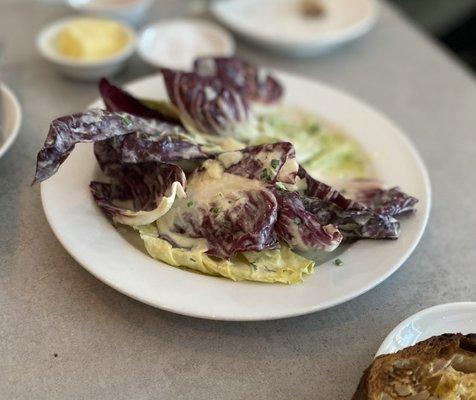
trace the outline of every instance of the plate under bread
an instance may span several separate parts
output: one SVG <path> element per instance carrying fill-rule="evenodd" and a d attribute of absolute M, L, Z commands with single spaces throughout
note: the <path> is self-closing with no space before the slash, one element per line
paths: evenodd
<path fill-rule="evenodd" d="M 459 302 L 438 305 L 423 310 L 409 317 L 402 322 L 390 332 L 378 350 L 376 355 L 391 353 L 401 350 L 416 343 L 434 336 L 446 333 L 461 333 L 463 334 L 476 333 L 476 302 Z"/>

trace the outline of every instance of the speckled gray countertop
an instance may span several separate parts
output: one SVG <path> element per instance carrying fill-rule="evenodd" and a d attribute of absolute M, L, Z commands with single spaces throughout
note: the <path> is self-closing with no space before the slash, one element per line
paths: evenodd
<path fill-rule="evenodd" d="M 0 399 L 273 399 L 350 399 L 363 370 L 388 332 L 404 318 L 428 306 L 453 301 L 476 300 L 476 86 L 474 77 L 443 50 L 386 5 L 382 5 L 381 16 L 375 29 L 359 41 L 317 60 L 296 60 L 279 58 L 245 45 L 239 46 L 239 53 L 256 62 L 318 79 L 357 95 L 384 112 L 407 132 L 420 151 L 429 169 L 433 186 L 433 206 L 428 227 L 417 249 L 400 270 L 376 288 L 350 302 L 316 314 L 284 320 L 256 323 L 223 323 L 183 317 L 149 307 L 124 296 L 100 282 L 80 267 L 66 252 L 55 238 L 42 211 L 38 186 L 31 187 L 35 157 L 52 118 L 81 109 L 98 95 L 95 86 L 69 81 L 58 76 L 36 53 L 34 43 L 35 33 L 45 24 L 69 13 L 64 7 L 21 0 L 0 0 L 0 39 L 6 43 L 5 59 L 0 69 L 0 76 L 17 94 L 23 107 L 24 119 L 19 138 L 0 163 Z M 123 82 L 152 72 L 138 60 L 133 60 L 118 80 Z M 155 16 L 176 15 L 184 1 L 163 1 L 155 7 Z"/>

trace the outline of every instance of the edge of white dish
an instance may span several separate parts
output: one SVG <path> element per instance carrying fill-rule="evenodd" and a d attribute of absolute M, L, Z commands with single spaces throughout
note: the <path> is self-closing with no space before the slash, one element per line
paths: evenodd
<path fill-rule="evenodd" d="M 223 2 L 214 0 L 209 8 L 214 17 L 234 32 L 262 47 L 267 48 L 272 51 L 299 57 L 310 57 L 322 54 L 340 45 L 354 40 L 369 32 L 373 27 L 378 19 L 379 11 L 377 0 L 369 0 L 370 11 L 363 19 L 351 26 L 333 31 L 330 31 L 317 36 L 311 40 L 306 40 L 288 39 L 277 41 L 270 38 L 266 35 L 250 31 L 246 29 L 239 23 L 227 15 L 222 9 L 227 5 Z"/>
<path fill-rule="evenodd" d="M 16 139 L 18 135 L 22 120 L 22 112 L 20 104 L 18 100 L 12 90 L 5 84 L 0 82 L 0 94 L 2 97 L 2 103 L 7 102 L 13 111 L 13 125 L 8 134 L 9 135 L 4 137 L 5 141 L 0 145 L 0 158 L 4 155 L 12 145 Z M 2 130 L 5 129 L 3 125 L 4 121 L 2 121 Z M 3 104 L 1 108 L 5 108 L 5 104 Z M 3 133 L 5 136 L 6 134 L 4 131 Z M 0 112 L 4 112 L 1 109 Z"/>
<path fill-rule="evenodd" d="M 213 31 L 215 35 L 219 36 L 224 44 L 223 49 L 217 49 L 216 54 L 210 54 L 210 56 L 231 56 L 235 53 L 236 45 L 234 38 L 228 31 L 218 24 L 203 19 L 193 18 L 176 18 L 168 20 L 162 21 L 157 21 L 147 25 L 139 33 L 138 38 L 137 51 L 142 60 L 151 66 L 157 68 L 165 67 L 177 69 L 188 69 L 188 66 L 179 66 L 175 63 L 171 63 L 158 61 L 158 58 L 152 57 L 150 55 L 150 46 L 147 36 L 161 28 L 168 26 L 172 26 L 175 24 L 187 24 L 212 31 Z M 191 55 L 189 60 L 193 60 L 197 56 Z"/>
<path fill-rule="evenodd" d="M 404 320 L 393 329 L 386 337 L 377 351 L 376 357 L 380 355 L 395 352 L 419 342 L 428 338 L 427 336 L 420 337 L 415 341 L 413 343 L 403 347 L 391 346 L 397 336 L 410 324 L 419 319 L 431 315 L 440 316 L 452 311 L 464 309 L 474 310 L 476 316 L 476 302 L 455 302 L 453 303 L 447 303 L 434 306 L 424 309 L 412 315 Z M 449 328 L 445 332 L 441 332 L 438 334 L 451 333 L 462 333 L 466 334 L 471 332 L 455 332 L 454 329 Z M 475 327 L 472 333 L 476 333 L 476 327 Z"/>

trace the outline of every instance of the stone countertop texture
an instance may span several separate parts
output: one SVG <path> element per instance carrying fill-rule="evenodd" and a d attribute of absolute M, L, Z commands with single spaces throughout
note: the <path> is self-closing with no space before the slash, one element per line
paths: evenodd
<path fill-rule="evenodd" d="M 35 51 L 35 34 L 46 24 L 71 12 L 63 6 L 23 0 L 0 0 L 0 37 L 6 48 L 0 68 L 0 78 L 16 92 L 23 107 L 23 124 L 17 141 L 0 162 L 0 399 L 171 399 L 249 399 L 262 400 L 315 399 L 350 399 L 362 372 L 389 331 L 406 317 L 426 307 L 447 302 L 476 300 L 476 84 L 473 76 L 450 55 L 393 9 L 383 2 L 377 26 L 365 37 L 332 53 L 314 60 L 294 60 L 271 55 L 240 41 L 238 54 L 258 63 L 318 79 L 360 97 L 386 114 L 407 132 L 419 150 L 429 170 L 433 187 L 431 215 L 427 229 L 417 249 L 398 271 L 378 287 L 345 304 L 307 316 L 275 321 L 246 323 L 215 322 L 179 316 L 144 305 L 113 290 L 82 269 L 63 249 L 48 226 L 41 205 L 39 186 L 31 187 L 36 154 L 54 117 L 80 110 L 98 96 L 95 85 L 76 82 L 60 77 Z M 155 5 L 149 20 L 179 15 L 187 2 L 163 0 Z M 115 80 L 121 83 L 154 72 L 135 57 Z"/>

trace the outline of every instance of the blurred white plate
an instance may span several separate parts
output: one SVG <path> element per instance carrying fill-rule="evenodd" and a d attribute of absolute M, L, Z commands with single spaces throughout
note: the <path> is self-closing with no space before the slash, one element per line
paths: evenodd
<path fill-rule="evenodd" d="M 16 138 L 18 134 L 21 123 L 22 115 L 20 105 L 13 92 L 4 84 L 0 81 L 0 156 L 1 158 L 11 146 Z"/>
<path fill-rule="evenodd" d="M 328 308 L 349 300 L 371 289 L 389 277 L 409 256 L 421 238 L 428 218 L 430 206 L 430 185 L 427 172 L 419 155 L 409 140 L 395 125 L 379 112 L 355 98 L 321 83 L 279 71 L 277 75 L 285 86 L 284 104 L 303 108 L 336 125 L 358 141 L 369 154 L 375 154 L 373 161 L 378 174 L 390 186 L 398 184 L 402 189 L 418 198 L 417 212 L 402 222 L 402 233 L 399 239 L 384 241 L 362 240 L 351 245 L 339 257 L 345 261 L 345 266 L 337 267 L 330 261 L 319 266 L 316 272 L 297 285 L 267 284 L 252 282 L 234 282 L 224 278 L 202 275 L 173 267 L 153 259 L 138 245 L 115 228 L 93 201 L 89 188 L 90 181 L 95 178 L 98 168 L 91 145 L 79 145 L 54 176 L 41 184 L 42 201 L 47 219 L 59 241 L 78 262 L 99 279 L 121 292 L 147 304 L 177 313 L 204 318 L 224 320 L 261 320 L 281 318 L 305 314 Z M 137 96 L 153 99 L 167 99 L 162 75 L 153 75 L 130 84 L 126 88 Z M 101 107 L 103 102 L 97 101 L 91 107 Z"/>
<path fill-rule="evenodd" d="M 383 354 L 393 353 L 436 335 L 440 335 L 446 333 L 476 333 L 476 302 L 458 302 L 439 305 L 425 309 L 411 316 L 398 325 L 386 338 L 378 350 L 376 356 Z"/>
<path fill-rule="evenodd" d="M 215 24 L 205 20 L 191 19 L 177 19 L 154 23 L 148 26 L 141 32 L 138 47 L 138 52 L 142 59 L 149 64 L 155 67 L 163 67 L 177 69 L 187 70 L 191 69 L 193 62 L 196 58 L 207 56 L 224 57 L 233 55 L 235 50 L 235 43 L 233 38 L 226 30 Z"/>
<path fill-rule="evenodd" d="M 211 10 L 215 17 L 235 32 L 259 45 L 274 51 L 296 56 L 312 56 L 326 52 L 335 47 L 358 37 L 369 31 L 374 24 L 377 16 L 376 0 L 319 0 L 323 10 L 322 15 L 314 17 L 305 17 L 300 9 L 301 0 L 232 0 L 222 1 L 218 0 L 212 3 Z"/>

